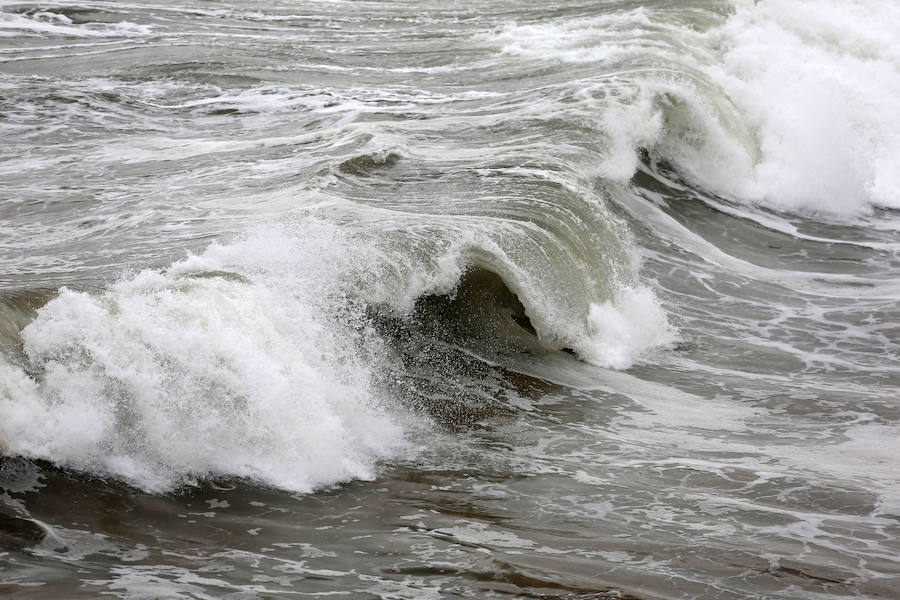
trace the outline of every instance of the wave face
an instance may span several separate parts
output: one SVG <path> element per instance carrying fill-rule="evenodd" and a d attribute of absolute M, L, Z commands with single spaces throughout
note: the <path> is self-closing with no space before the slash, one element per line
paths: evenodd
<path fill-rule="evenodd" d="M 900 486 L 895 465 L 900 428 L 900 308 L 900 6 L 884 0 L 673 0 L 389 2 L 222 2 L 200 7 L 171 0 L 128 3 L 62 1 L 0 4 L 0 331 L 0 553 L 11 560 L 0 591 L 39 581 L 126 597 L 217 597 L 300 592 L 372 597 L 671 597 L 672 591 L 698 598 L 887 597 L 897 588 Z"/>

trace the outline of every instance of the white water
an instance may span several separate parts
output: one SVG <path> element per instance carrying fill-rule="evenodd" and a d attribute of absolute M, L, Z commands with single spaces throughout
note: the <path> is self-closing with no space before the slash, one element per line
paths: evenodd
<path fill-rule="evenodd" d="M 6 451 L 125 478 L 146 489 L 166 489 L 205 475 L 239 475 L 302 491 L 341 480 L 372 477 L 377 460 L 408 451 L 405 420 L 372 390 L 370 371 L 378 368 L 379 341 L 365 328 L 360 298 L 406 313 L 421 294 L 450 292 L 472 259 L 500 273 L 522 301 L 542 338 L 554 347 L 571 346 L 584 360 L 606 368 L 625 369 L 672 345 L 676 334 L 654 294 L 628 276 L 613 284 L 611 297 L 588 297 L 573 310 L 558 301 L 575 288 L 561 291 L 534 276 L 516 257 L 505 255 L 502 228 L 447 220 L 445 241 L 402 250 L 388 259 L 331 227 L 306 221 L 294 230 L 264 230 L 160 270 L 128 276 L 101 293 L 62 292 L 22 334 L 30 375 L 17 366 L 3 363 L 1 440 Z M 879 207 L 900 207 L 900 45 L 891 33 L 900 29 L 900 9 L 882 3 L 788 2 L 739 3 L 723 23 L 705 32 L 644 9 L 567 21 L 508 26 L 483 37 L 505 54 L 528 60 L 606 65 L 604 101 L 592 104 L 605 145 L 597 173 L 611 180 L 626 182 L 639 166 L 637 148 L 648 148 L 709 189 L 738 200 L 784 210 L 853 218 Z M 337 110 L 284 96 L 246 92 L 222 96 L 228 104 L 262 110 L 302 107 L 322 113 Z M 69 27 L 64 18 L 4 16 L 9 27 Z M 211 151 L 195 141 L 181 149 L 199 154 Z M 233 275 L 194 277 L 221 270 Z M 106 30 L 79 28 L 85 36 Z M 652 57 L 647 69 L 633 68 Z M 534 236 L 543 245 L 553 238 Z M 123 160 L 118 150 L 108 160 Z"/>
<path fill-rule="evenodd" d="M 776 208 L 851 217 L 867 213 L 873 207 L 900 208 L 900 53 L 900 4 L 888 1 L 859 2 L 794 0 L 745 3 L 712 39 L 721 47 L 722 68 L 711 73 L 746 118 L 758 141 L 761 159 L 734 192 Z"/>
<path fill-rule="evenodd" d="M 178 262 L 162 272 L 144 271 L 96 295 L 63 289 L 22 333 L 29 366 L 41 374 L 35 381 L 12 365 L 2 364 L 0 439 L 6 452 L 45 459 L 71 467 L 118 476 L 148 490 L 164 490 L 204 476 L 242 476 L 292 490 L 306 491 L 342 480 L 373 477 L 376 460 L 408 451 L 400 418 L 371 389 L 368 356 L 377 356 L 378 346 L 360 320 L 359 308 L 344 298 L 336 273 L 347 268 L 342 256 L 349 244 L 331 227 L 306 220 L 302 238 L 288 228 L 263 230 L 233 244 L 212 246 L 204 254 Z"/>
<path fill-rule="evenodd" d="M 26 16 L 0 12 L 0 37 L 7 37 L 57 35 L 75 38 L 108 38 L 145 36 L 151 33 L 152 29 L 148 26 L 138 24 L 126 21 L 121 21 L 114 23 L 91 23 L 82 25 L 76 24 L 66 15 L 49 10 L 39 10 Z M 7 5 L 12 3 L 4 2 L 0 5 Z"/>
<path fill-rule="evenodd" d="M 621 290 L 615 299 L 592 305 L 589 314 L 589 341 L 586 348 L 579 348 L 580 354 L 587 361 L 611 369 L 627 369 L 651 351 L 669 346 L 675 341 L 676 334 L 666 314 L 650 288 L 634 288 L 626 287 Z"/>

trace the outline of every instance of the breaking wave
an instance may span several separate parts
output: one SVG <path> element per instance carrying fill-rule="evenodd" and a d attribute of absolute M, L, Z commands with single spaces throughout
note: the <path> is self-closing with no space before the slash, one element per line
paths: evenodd
<path fill-rule="evenodd" d="M 460 230 L 426 251 L 413 240 L 349 230 L 310 216 L 283 225 L 260 227 L 228 243 L 219 243 L 161 270 L 143 270 L 97 292 L 63 288 L 27 321 L 21 315 L 34 307 L 19 304 L 19 318 L 6 317 L 12 331 L 24 324 L 16 344 L 5 338 L 10 358 L 1 363 L 0 410 L 6 416 L 0 426 L 0 442 L 5 453 L 45 459 L 64 466 L 119 477 L 149 491 L 168 490 L 204 477 L 239 476 L 302 492 L 344 480 L 373 477 L 378 461 L 412 452 L 411 432 L 427 426 L 376 384 L 390 359 L 386 347 L 393 342 L 373 325 L 372 312 L 403 320 L 416 310 L 424 297 L 473 293 L 474 302 L 453 318 L 460 324 L 479 318 L 485 327 L 469 328 L 453 342 L 477 351 L 489 343 L 503 351 L 543 351 L 566 347 L 603 366 L 626 368 L 647 349 L 665 342 L 666 319 L 649 292 L 623 288 L 618 295 L 584 304 L 552 305 L 564 289 L 579 289 L 578 281 L 568 281 L 557 292 L 541 289 L 541 271 L 532 273 L 470 227 L 467 239 Z M 484 281 L 472 277 L 473 269 L 491 269 Z M 505 294 L 516 307 L 506 310 L 499 294 Z"/>

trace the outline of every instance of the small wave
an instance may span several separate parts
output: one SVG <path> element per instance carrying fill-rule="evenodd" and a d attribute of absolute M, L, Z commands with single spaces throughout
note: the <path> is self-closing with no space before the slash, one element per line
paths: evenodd
<path fill-rule="evenodd" d="M 84 38 L 124 37 L 145 36 L 153 32 L 150 26 L 135 23 L 122 19 L 117 14 L 107 14 L 94 9 L 58 8 L 52 10 L 28 9 L 21 12 L 13 12 L 8 8 L 0 10 L 0 37 L 11 37 L 24 35 L 39 36 L 52 36 Z"/>
<path fill-rule="evenodd" d="M 402 159 L 399 153 L 389 150 L 386 151 L 367 153 L 346 160 L 339 165 L 338 169 L 342 172 L 350 175 L 363 176 L 368 176 L 375 170 L 391 167 Z"/>

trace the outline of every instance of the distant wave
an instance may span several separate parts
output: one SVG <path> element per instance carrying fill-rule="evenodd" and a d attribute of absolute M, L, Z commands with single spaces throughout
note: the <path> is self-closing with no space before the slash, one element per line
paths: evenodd
<path fill-rule="evenodd" d="M 504 52 L 534 60 L 603 65 L 607 102 L 599 111 L 609 138 L 602 170 L 607 177 L 629 178 L 636 168 L 635 150 L 648 148 L 702 186 L 732 198 L 785 211 L 851 218 L 870 213 L 873 208 L 900 208 L 900 78 L 900 5 L 876 0 L 858 2 L 791 0 L 762 2 L 737 1 L 721 22 L 711 12 L 709 29 L 698 29 L 694 20 L 682 22 L 668 9 L 643 8 L 593 17 L 505 27 L 491 36 Z"/>

